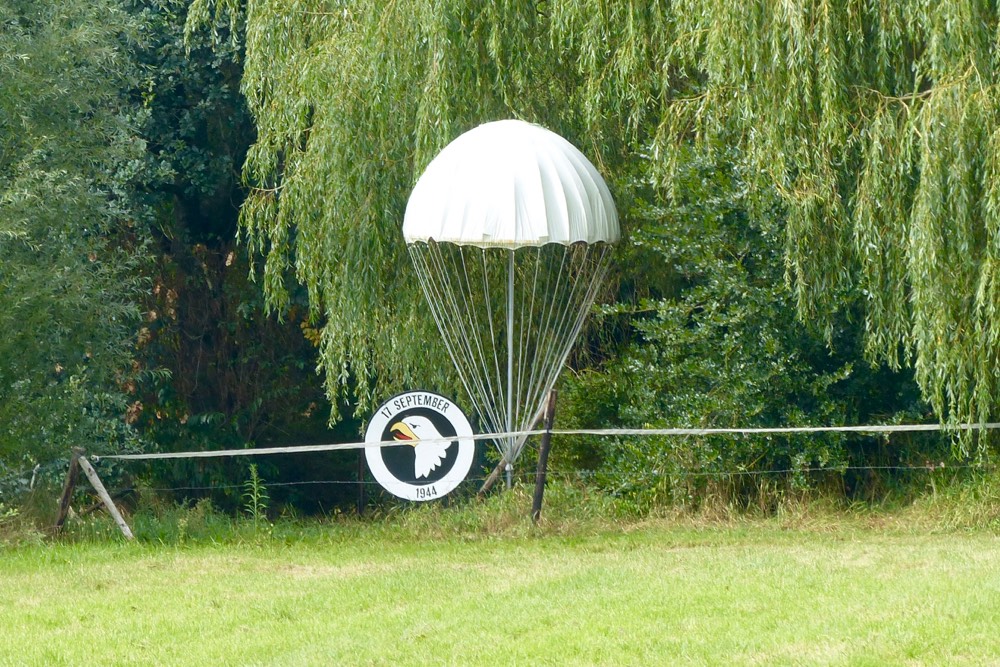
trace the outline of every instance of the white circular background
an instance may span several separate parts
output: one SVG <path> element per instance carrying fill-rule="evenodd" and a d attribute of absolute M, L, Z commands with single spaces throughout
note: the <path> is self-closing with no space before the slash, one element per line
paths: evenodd
<path fill-rule="evenodd" d="M 365 443 L 377 443 L 382 441 L 382 434 L 388 424 L 400 414 L 414 407 L 431 409 L 447 418 L 455 429 L 457 445 L 453 442 L 449 447 L 459 446 L 457 458 L 454 464 L 444 477 L 431 484 L 412 484 L 398 479 L 388 469 L 381 454 L 381 447 L 369 446 L 364 449 L 368 466 L 375 479 L 387 490 L 398 497 L 418 502 L 440 498 L 455 489 L 467 476 L 474 459 L 473 429 L 464 412 L 450 399 L 430 391 L 411 391 L 394 396 L 383 403 L 376 411 L 366 430 Z M 403 405 L 409 397 L 435 397 L 447 406 L 443 410 L 428 404 Z M 434 487 L 435 495 L 426 495 L 427 487 Z"/>

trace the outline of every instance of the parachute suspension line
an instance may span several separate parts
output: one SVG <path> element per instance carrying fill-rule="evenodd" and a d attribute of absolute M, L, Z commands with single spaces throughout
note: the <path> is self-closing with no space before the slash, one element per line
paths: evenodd
<path fill-rule="evenodd" d="M 478 386 L 479 395 L 488 395 L 495 391 L 492 381 L 492 376 L 486 373 L 478 373 L 477 368 L 486 368 L 487 360 L 487 355 L 484 349 L 482 326 L 477 317 L 476 305 L 471 302 L 472 286 L 473 279 L 470 275 L 470 268 L 465 255 L 460 249 L 453 246 L 442 247 L 439 243 L 438 248 L 439 252 L 449 252 L 449 256 L 453 258 L 453 264 L 461 264 L 461 272 L 454 270 L 454 275 L 458 276 L 463 280 L 456 291 L 462 302 L 457 305 L 456 320 L 464 323 L 466 317 L 468 321 L 457 334 L 470 346 L 469 374 L 479 379 Z"/>
<path fill-rule="evenodd" d="M 522 250 L 522 259 L 527 254 L 534 257 L 531 285 L 531 290 L 529 291 L 522 287 L 521 294 L 521 308 L 519 320 L 521 324 L 519 328 L 518 353 L 518 373 L 517 377 L 518 397 L 521 397 L 521 387 L 525 386 L 524 381 L 525 377 L 525 364 L 531 362 L 529 351 L 530 340 L 529 335 L 531 326 L 525 326 L 526 321 L 529 325 L 534 315 L 538 281 L 543 255 L 542 248 Z M 522 411 L 524 407 L 519 399 L 516 406 L 515 423 L 520 424 L 523 418 Z"/>
<path fill-rule="evenodd" d="M 546 273 L 550 280 L 546 282 L 547 292 L 550 296 L 547 306 L 539 316 L 537 327 L 536 355 L 533 366 L 533 373 L 528 385 L 524 403 L 526 411 L 536 412 L 537 406 L 536 388 L 547 384 L 548 376 L 559 373 L 559 369 L 549 367 L 554 362 L 552 349 L 558 339 L 557 327 L 552 324 L 558 320 L 557 307 L 568 308 L 572 305 L 567 302 L 562 292 L 566 258 L 568 250 L 566 246 L 559 246 L 560 253 L 551 253 L 547 258 Z"/>
<path fill-rule="evenodd" d="M 556 344 L 553 322 L 557 320 L 557 307 L 569 308 L 570 304 L 566 303 L 562 292 L 568 246 L 539 247 L 540 260 L 546 263 L 546 275 L 545 292 L 548 296 L 538 317 L 537 326 L 533 332 L 534 344 L 532 369 L 523 402 L 526 410 L 531 411 L 531 421 L 534 421 L 538 406 L 537 389 L 549 385 L 548 377 L 553 375 L 557 376 L 560 369 L 551 367 L 554 355 L 550 349 Z M 518 456 L 524 443 L 524 438 L 516 446 L 514 457 Z M 531 327 L 532 322 L 526 324 Z"/>
<path fill-rule="evenodd" d="M 540 300 L 541 307 L 536 309 L 534 299 L 528 314 L 520 324 L 525 342 L 525 354 L 527 359 L 528 371 L 527 381 L 522 383 L 525 393 L 535 380 L 538 369 L 539 349 L 540 341 L 537 333 L 541 328 L 534 326 L 539 315 L 544 312 L 546 300 Z M 535 273 L 543 278 L 540 292 L 539 293 L 537 278 L 533 287 L 534 296 L 540 293 L 548 296 L 552 294 L 550 289 L 551 271 L 545 264 L 545 258 L 549 255 L 545 246 L 526 250 L 534 255 Z M 531 409 L 523 403 L 524 393 L 520 402 L 522 409 Z M 519 414 L 519 423 L 525 416 Z"/>
<path fill-rule="evenodd" d="M 519 376 L 517 386 L 517 412 L 515 418 L 515 423 L 520 424 L 524 418 L 524 398 L 528 394 L 537 366 L 539 341 L 537 337 L 537 331 L 533 327 L 535 316 L 535 297 L 537 293 L 537 277 L 539 273 L 545 273 L 547 277 L 550 272 L 541 270 L 547 250 L 544 246 L 521 249 L 522 259 L 534 258 L 534 275 L 530 299 L 526 292 L 522 290 L 522 303 L 527 300 L 529 304 L 527 308 L 522 305 L 522 313 L 518 323 L 518 337 L 520 345 L 521 370 L 525 364 L 531 365 L 527 383 L 524 382 L 523 369 Z M 521 443 L 513 438 L 510 444 L 510 458 L 515 461 L 519 454 Z"/>
<path fill-rule="evenodd" d="M 528 299 L 530 306 L 526 309 L 522 304 L 522 314 L 517 324 L 522 366 L 526 363 L 532 368 L 526 384 L 522 372 L 517 383 L 517 411 L 514 423 L 520 424 L 525 416 L 523 410 L 525 397 L 530 394 L 530 388 L 534 380 L 537 368 L 539 346 L 544 342 L 538 338 L 538 330 L 533 327 L 536 315 L 535 310 L 535 297 L 538 293 L 536 277 L 533 282 L 530 300 L 526 292 L 522 291 L 522 303 Z M 548 249 L 544 247 L 522 248 L 522 258 L 534 258 L 534 272 L 536 276 L 540 273 L 544 273 L 548 278 L 552 275 L 550 270 L 541 271 Z M 513 437 L 510 446 L 510 460 L 517 460 L 522 443 Z M 545 293 L 549 293 L 547 281 Z"/>
<path fill-rule="evenodd" d="M 564 340 L 563 323 L 571 311 L 581 307 L 573 298 L 580 279 L 580 273 L 567 275 L 567 264 L 571 273 L 574 268 L 572 261 L 575 255 L 572 246 L 563 246 L 558 257 L 558 268 L 554 270 L 556 277 L 556 283 L 552 292 L 554 297 L 542 328 L 546 335 L 543 344 L 539 344 L 541 357 L 537 364 L 540 370 L 539 378 L 530 386 L 531 393 L 526 399 L 525 404 L 539 414 L 543 407 L 545 396 L 553 385 L 561 370 L 559 355 L 562 345 L 572 345 L 572 340 Z"/>
<path fill-rule="evenodd" d="M 609 245 L 601 244 L 595 248 L 591 246 L 583 251 L 588 255 L 596 251 L 598 255 L 596 259 L 592 259 L 593 265 L 593 269 L 585 272 L 590 273 L 590 280 L 579 302 L 582 307 L 578 308 L 575 318 L 566 321 L 572 324 L 567 336 L 563 339 L 567 341 L 556 368 L 561 368 L 568 358 L 572 348 L 572 344 L 580 334 L 587 316 L 596 299 L 600 287 L 603 283 L 610 265 L 611 249 Z M 585 255 L 585 261 L 591 259 Z M 554 386 L 554 378 L 550 384 Z"/>
<path fill-rule="evenodd" d="M 541 416 L 547 394 L 553 388 L 579 334 L 609 267 L 610 247 L 606 244 L 561 244 L 505 249 L 456 246 L 431 242 L 408 245 L 415 270 L 430 309 L 465 392 L 476 405 L 485 426 L 494 433 L 515 433 L 494 442 L 503 458 L 512 465 L 520 455 L 528 436 L 519 433 L 529 430 Z"/>
<path fill-rule="evenodd" d="M 491 288 L 489 255 L 485 248 L 479 248 L 482 265 L 482 272 L 481 276 L 483 285 L 482 292 L 486 297 L 479 306 L 481 314 L 488 322 L 489 328 L 491 347 L 493 354 L 493 370 L 496 383 L 496 389 L 491 385 L 491 393 L 482 398 L 483 404 L 492 413 L 490 418 L 494 426 L 498 427 L 497 432 L 501 431 L 505 423 L 501 417 L 507 412 L 500 401 L 502 397 L 501 392 L 504 386 L 502 379 L 500 352 L 496 343 L 497 339 L 497 331 L 502 331 L 498 324 L 494 323 L 494 299 Z M 506 454 L 506 445 L 498 440 L 493 442 L 501 454 Z M 484 363 L 482 369 L 487 376 L 489 370 Z"/>
<path fill-rule="evenodd" d="M 536 384 L 539 367 L 539 359 L 545 359 L 544 349 L 548 339 L 541 334 L 546 333 L 545 312 L 551 312 L 552 301 L 546 311 L 544 299 L 541 306 L 536 306 L 536 297 L 540 294 L 550 295 L 557 301 L 558 295 L 553 292 L 551 281 L 555 271 L 552 257 L 557 249 L 564 251 L 565 247 L 561 245 L 534 248 L 534 275 L 532 283 L 531 304 L 528 316 L 522 320 L 522 328 L 525 332 L 525 337 L 531 364 L 530 373 L 519 402 L 518 423 L 534 423 L 536 419 L 531 401 L 532 392 L 531 388 Z M 540 275 L 544 278 L 544 288 L 539 293 L 538 280 Z M 524 442 L 524 437 L 514 446 L 518 455 Z"/>
<path fill-rule="evenodd" d="M 462 308 L 456 299 L 457 294 L 466 306 L 465 291 L 454 287 L 449 276 L 458 274 L 457 269 L 453 275 L 448 269 L 457 267 L 457 262 L 452 260 L 450 268 L 440 245 L 433 244 L 413 244 L 409 246 L 411 257 L 431 311 L 462 384 L 469 396 L 480 405 L 484 405 L 481 399 L 493 393 L 482 384 L 490 378 L 479 372 L 476 357 L 485 363 L 478 327 L 474 321 L 470 327 L 465 325 L 464 318 L 470 315 L 468 307 Z"/>
<path fill-rule="evenodd" d="M 575 250 L 571 263 L 575 278 L 566 292 L 560 292 L 558 296 L 565 304 L 561 318 L 562 324 L 546 338 L 544 358 L 540 360 L 536 357 L 534 366 L 544 368 L 548 371 L 530 384 L 529 393 L 523 402 L 525 409 L 535 408 L 529 419 L 518 423 L 532 425 L 541 417 L 545 407 L 544 399 L 553 388 L 580 332 L 610 265 L 610 246 L 602 244 L 595 247 L 580 247 Z M 514 460 L 523 448 L 527 436 L 520 436 L 516 444 Z M 564 254 L 560 263 L 560 275 L 570 250 L 564 247 Z M 591 254 L 597 254 L 596 260 Z M 551 317 L 551 308 L 547 317 Z M 539 347 L 544 347 L 540 341 Z M 561 298 L 565 294 L 565 301 Z M 555 265 L 554 259 L 551 266 Z"/>
<path fill-rule="evenodd" d="M 578 318 L 582 310 L 585 314 L 587 289 L 580 277 L 586 273 L 580 269 L 579 263 L 587 264 L 587 249 L 567 248 L 568 261 L 574 279 L 566 285 L 565 307 L 559 312 L 557 322 L 551 328 L 550 344 L 547 349 L 548 356 L 543 363 L 543 367 L 552 369 L 552 375 L 557 376 L 564 362 L 563 349 L 571 346 L 578 332 L 574 332 L 575 314 Z M 532 398 L 540 404 L 544 399 L 544 392 Z M 540 385 L 539 390 L 544 388 Z"/>
<path fill-rule="evenodd" d="M 455 316 L 468 318 L 468 330 L 460 333 L 464 336 L 471 337 L 474 341 L 478 362 L 474 359 L 470 361 L 470 374 L 481 377 L 478 394 L 471 397 L 478 405 L 483 416 L 491 427 L 501 431 L 504 423 L 501 419 L 499 409 L 494 398 L 502 388 L 498 351 L 495 344 L 496 328 L 491 312 L 492 295 L 490 291 L 489 266 L 486 254 L 483 249 L 479 249 L 481 274 L 485 299 L 482 303 L 476 303 L 472 296 L 476 293 L 473 287 L 473 279 L 470 275 L 470 268 L 476 270 L 475 263 L 467 262 L 465 251 L 456 245 L 447 247 L 461 261 L 464 280 L 460 294 L 462 301 L 461 310 Z M 492 351 L 492 362 L 494 373 L 489 372 L 488 351 Z M 489 344 L 487 350 L 483 340 L 487 327 L 489 331 Z"/>
<path fill-rule="evenodd" d="M 442 335 L 446 350 L 459 373 L 460 379 L 469 392 L 466 375 L 463 371 L 464 367 L 463 359 L 460 355 L 461 350 L 457 349 L 453 335 L 453 329 L 456 323 L 448 317 L 449 313 L 445 312 L 448 305 L 448 296 L 443 288 L 435 278 L 443 274 L 439 266 L 431 268 L 431 262 L 434 258 L 431 250 L 426 244 L 414 244 L 407 247 L 428 305 L 437 326 Z"/>

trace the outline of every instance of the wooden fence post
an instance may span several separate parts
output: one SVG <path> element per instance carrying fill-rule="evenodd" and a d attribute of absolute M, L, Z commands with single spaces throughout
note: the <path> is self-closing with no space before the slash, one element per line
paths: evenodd
<path fill-rule="evenodd" d="M 503 456 L 498 464 L 486 479 L 477 493 L 477 497 L 482 498 L 496 482 L 507 465 L 506 457 Z"/>
<path fill-rule="evenodd" d="M 359 454 L 357 476 L 358 489 L 357 506 L 357 515 L 362 516 L 365 510 L 366 504 L 365 475 L 366 471 L 366 452 L 364 448 L 358 450 Z"/>
<path fill-rule="evenodd" d="M 545 416 L 545 431 L 542 436 L 536 473 L 536 481 L 532 506 L 532 520 L 536 525 L 540 519 L 547 469 L 547 462 L 550 449 L 552 430 L 554 419 L 556 400 L 556 390 L 552 389 L 549 394 Z"/>
<path fill-rule="evenodd" d="M 70 504 L 76 481 L 79 469 L 79 459 L 83 452 L 82 448 L 73 447 L 67 474 L 59 504 L 59 508 L 54 528 L 55 533 L 60 531 L 68 515 Z"/>

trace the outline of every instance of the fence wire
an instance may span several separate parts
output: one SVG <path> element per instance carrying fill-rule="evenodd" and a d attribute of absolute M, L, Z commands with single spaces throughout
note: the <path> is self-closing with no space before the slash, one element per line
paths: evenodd
<path fill-rule="evenodd" d="M 937 432 L 954 433 L 971 430 L 1000 430 L 1000 423 L 966 424 L 951 425 L 935 423 L 931 424 L 901 424 L 852 426 L 736 428 L 556 429 L 477 434 L 460 438 L 424 439 L 428 443 L 461 440 L 488 441 L 544 435 L 577 436 L 633 437 L 666 436 L 686 437 L 719 435 L 742 436 L 837 432 L 875 435 L 908 432 Z M 841 473 L 861 471 L 917 471 L 966 470 L 995 471 L 996 465 L 934 462 L 920 465 L 815 466 L 789 467 L 761 470 L 679 470 L 668 472 L 649 471 L 649 477 L 700 478 L 751 477 L 811 473 Z M 399 446 L 407 444 L 393 440 L 377 442 L 358 442 L 199 451 L 87 455 L 97 465 L 101 460 L 118 461 L 141 461 L 271 455 L 356 450 L 377 447 Z M 262 482 L 268 488 L 319 486 L 381 487 L 377 480 L 365 479 L 310 480 Z M 156 493 L 225 491 L 246 488 L 245 483 L 192 485 L 170 487 L 144 487 L 122 490 L 126 492 L 137 490 Z M 600 476 L 596 471 L 549 471 L 545 474 L 549 478 L 575 479 L 582 481 Z M 0 476 L 0 486 L 12 480 L 39 473 L 38 466 Z M 485 482 L 489 477 L 468 477 L 463 482 L 470 484 Z M 534 471 L 525 469 L 519 475 L 525 478 L 534 476 Z M 59 464 L 49 464 L 42 469 L 47 469 Z"/>
<path fill-rule="evenodd" d="M 747 477 L 801 473 L 835 473 L 851 471 L 917 471 L 929 473 L 951 470 L 963 470 L 994 471 L 998 468 L 993 465 L 969 464 L 948 464 L 936 463 L 924 465 L 841 466 L 835 467 L 809 467 L 756 470 L 688 471 L 683 470 L 669 473 L 651 473 L 650 477 L 658 477 L 664 474 L 680 478 L 736 477 Z M 356 480 L 307 480 L 276 482 L 261 481 L 261 486 L 270 489 L 275 488 L 309 486 L 346 486 L 356 488 L 360 486 L 381 488 L 380 483 L 372 479 Z M 235 484 L 225 484 L 169 487 L 144 487 L 125 489 L 121 492 L 139 491 L 153 493 L 216 491 L 246 489 L 247 482 Z M 546 478 L 574 479 L 580 481 L 595 477 L 598 473 L 591 471 L 550 471 L 546 473 Z M 481 484 L 487 480 L 486 476 L 465 478 L 464 483 L 471 484 Z M 526 472 L 526 476 L 534 477 L 534 472 Z"/>
<path fill-rule="evenodd" d="M 972 430 L 991 430 L 1000 429 L 1000 423 L 966 424 L 951 425 L 937 423 L 933 424 L 903 424 L 848 426 L 824 426 L 745 428 L 694 428 L 630 429 L 626 428 L 527 430 L 432 439 L 422 439 L 422 443 L 448 443 L 457 439 L 479 441 L 486 440 L 499 441 L 543 435 L 548 432 L 554 435 L 633 436 L 680 436 L 792 434 L 801 433 L 831 433 L 838 432 L 868 434 L 882 434 L 908 432 L 939 432 L 954 433 Z M 391 440 L 375 442 L 358 442 L 198 451 L 92 455 L 91 460 L 145 460 L 250 456 L 346 450 L 408 445 L 404 442 Z"/>

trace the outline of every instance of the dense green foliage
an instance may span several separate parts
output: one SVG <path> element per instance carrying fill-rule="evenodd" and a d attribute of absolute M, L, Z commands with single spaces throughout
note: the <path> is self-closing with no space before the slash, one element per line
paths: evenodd
<path fill-rule="evenodd" d="M 412 273 L 399 230 L 408 193 L 423 166 L 458 133 L 483 121 L 517 115 L 542 123 L 588 149 L 599 147 L 595 160 L 611 159 L 614 143 L 584 133 L 574 101 L 576 78 L 550 50 L 545 18 L 529 3 L 458 3 L 444 8 L 406 2 L 379 5 L 353 2 L 340 8 L 263 2 L 250 4 L 246 18 L 246 64 L 242 86 L 259 135 L 246 160 L 245 175 L 252 190 L 242 212 L 242 228 L 252 250 L 266 256 L 262 279 L 269 304 L 280 309 L 287 301 L 288 279 L 293 275 L 307 288 L 312 316 L 323 328 L 321 358 L 331 398 L 352 394 L 362 406 L 407 385 L 442 386 L 448 362 L 442 347 L 426 345 L 437 337 Z M 208 20 L 212 4 L 198 1 L 191 6 L 194 21 Z"/>
<path fill-rule="evenodd" d="M 2 315 L 5 333 L 0 364 L 1 464 L 29 473 L 2 478 L 4 493 L 28 482 L 33 463 L 43 463 L 53 479 L 72 445 L 100 454 L 135 447 L 181 450 L 243 445 L 258 440 L 327 438 L 323 392 L 314 380 L 315 352 L 295 316 L 285 325 L 263 315 L 259 291 L 249 280 L 245 256 L 236 248 L 236 219 L 242 194 L 238 171 L 254 133 L 237 88 L 240 71 L 239 50 L 183 41 L 186 2 L 178 0 L 131 0 L 85 5 L 7 3 L 3 8 L 3 60 L 0 64 L 2 165 L 0 202 L 5 226 L 2 244 Z M 131 467 L 118 472 L 145 475 L 156 486 L 192 486 L 243 479 L 245 466 L 183 466 Z M 289 465 L 291 475 L 300 477 L 298 465 Z"/>
<path fill-rule="evenodd" d="M 241 447 L 272 443 L 299 444 L 345 437 L 326 429 L 327 403 L 315 374 L 317 333 L 304 322 L 304 293 L 294 293 L 282 321 L 265 315 L 259 287 L 249 280 L 247 259 L 236 238 L 238 211 L 244 197 L 239 171 L 255 133 L 238 87 L 243 65 L 238 33 L 214 46 L 207 32 L 184 39 L 187 0 L 130 0 L 130 10 L 143 25 L 143 39 L 131 54 L 141 75 L 137 85 L 127 91 L 131 105 L 142 110 L 142 122 L 135 128 L 145 145 L 141 168 L 133 179 L 134 206 L 151 231 L 154 257 L 144 320 L 138 332 L 139 360 L 145 369 L 167 369 L 138 384 L 127 418 L 145 436 L 149 450 L 180 451 Z M 128 470 L 157 488 L 224 487 L 212 497 L 230 509 L 241 504 L 238 486 L 248 473 L 246 461 L 210 461 L 128 466 Z M 270 482 L 319 476 L 342 478 L 357 467 L 352 455 L 332 462 L 286 458 L 261 462 L 261 472 Z M 334 487 L 310 495 L 283 493 L 278 497 L 308 508 L 335 503 L 340 489 Z M 228 25 L 214 26 L 225 37 Z"/>
<path fill-rule="evenodd" d="M 960 421 L 985 421 L 996 415 L 1000 389 L 995 371 L 998 359 L 996 262 L 1000 247 L 997 179 L 998 15 L 996 6 L 965 0 L 934 2 L 816 2 L 745 4 L 720 13 L 713 2 L 690 2 L 670 13 L 671 35 L 657 55 L 671 72 L 682 72 L 700 82 L 698 96 L 664 99 L 660 145 L 669 154 L 689 138 L 702 142 L 733 138 L 747 151 L 755 187 L 775 187 L 787 212 L 786 259 L 800 312 L 834 323 L 845 290 L 864 294 L 868 357 L 894 365 L 912 361 L 922 390 L 940 417 Z"/>
<path fill-rule="evenodd" d="M 187 3 L 176 0 L 135 0 L 131 10 L 144 21 L 144 41 L 133 54 L 143 78 L 130 93 L 132 103 L 146 112 L 138 130 L 146 144 L 140 177 L 135 179 L 136 205 L 153 232 L 156 258 L 146 319 L 139 335 L 144 364 L 171 369 L 170 376 L 143 387 L 129 416 L 162 447 L 200 448 L 195 427 L 217 424 L 211 435 L 226 442 L 253 440 L 267 408 L 255 419 L 251 405 L 263 406 L 260 383 L 248 381 L 248 375 L 272 361 L 283 348 L 256 325 L 255 291 L 246 289 L 246 264 L 235 251 L 236 214 L 242 197 L 238 169 L 254 133 L 234 83 L 239 77 L 239 51 L 220 47 L 216 51 L 197 43 L 185 45 L 182 33 Z"/>
<path fill-rule="evenodd" d="M 135 440 L 120 418 L 126 402 L 125 384 L 132 373 L 134 327 L 139 313 L 137 298 L 142 286 L 142 232 L 127 216 L 127 196 L 122 187 L 142 150 L 129 131 L 128 113 L 118 92 L 136 76 L 123 52 L 138 28 L 116 0 L 75 2 L 4 0 L 0 5 L 0 331 L 0 472 L 67 455 L 70 447 L 80 445 L 119 449 Z"/>
<path fill-rule="evenodd" d="M 511 115 L 543 123 L 577 142 L 616 182 L 624 161 L 648 154 L 642 178 L 676 195 L 678 168 L 690 143 L 710 152 L 720 144 L 737 144 L 746 158 L 748 187 L 775 192 L 787 222 L 783 230 L 785 268 L 800 316 L 820 321 L 828 337 L 854 302 L 847 294 L 863 294 L 867 357 L 894 367 L 912 361 L 922 390 L 942 419 L 987 420 L 998 402 L 995 264 L 997 222 L 994 169 L 996 11 L 967 0 L 928 3 L 807 1 L 744 4 L 730 11 L 711 0 L 646 5 L 569 0 L 534 5 L 521 3 L 397 2 L 384 7 L 352 2 L 254 2 L 243 16 L 239 1 L 198 1 L 196 17 L 215 11 L 247 24 L 247 66 L 243 84 L 260 136 L 249 156 L 245 173 L 255 189 L 244 211 L 243 226 L 252 247 L 267 257 L 264 279 L 269 301 L 281 305 L 289 270 L 307 286 L 315 316 L 325 318 L 323 362 L 331 395 L 340 395 L 356 377 L 364 398 L 374 382 L 411 377 L 408 354 L 380 355 L 378 349 L 414 350 L 413 296 L 400 265 L 402 244 L 395 232 L 409 186 L 433 152 L 460 132 L 484 120 Z M 619 198 L 630 196 L 617 181 Z"/>
<path fill-rule="evenodd" d="M 802 0 L 731 5 L 714 0 L 638 3 L 563 0 L 535 3 L 193 0 L 0 0 L 0 370 L 0 474 L 57 458 L 73 444 L 104 452 L 138 445 L 173 450 L 352 438 L 373 403 L 404 387 L 424 386 L 454 393 L 458 386 L 412 273 L 399 230 L 408 194 L 425 164 L 456 135 L 484 121 L 514 116 L 542 124 L 580 146 L 606 177 L 619 205 L 626 235 L 601 310 L 572 361 L 559 418 L 568 426 L 754 426 L 908 420 L 987 421 L 999 402 L 1000 223 L 997 8 L 968 1 Z M 652 500 L 689 498 L 714 491 L 745 498 L 773 483 L 869 485 L 849 468 L 937 461 L 947 445 L 939 439 L 810 438 L 578 441 L 556 455 L 557 465 L 596 472 L 606 487 Z M 155 486 L 234 486 L 225 502 L 238 507 L 245 463 L 187 463 L 129 470 Z M 354 456 L 260 464 L 263 480 L 352 477 Z M 957 453 L 967 462 L 987 454 L 986 440 L 966 439 Z M 273 501 L 317 508 L 317 496 L 274 494 Z M 794 471 L 775 481 L 759 472 Z"/>
<path fill-rule="evenodd" d="M 920 421 L 930 415 L 910 374 L 871 366 L 862 359 L 862 328 L 848 316 L 840 319 L 826 332 L 795 317 L 794 295 L 782 278 L 784 268 L 780 239 L 783 217 L 774 210 L 751 217 L 750 192 L 734 156 L 722 164 L 689 158 L 678 176 L 677 196 L 667 200 L 653 191 L 636 201 L 630 244 L 622 249 L 621 263 L 633 267 L 647 267 L 628 289 L 639 290 L 632 298 L 604 308 L 599 315 L 605 329 L 625 321 L 632 331 L 598 368 L 583 369 L 567 378 L 558 421 L 567 428 L 584 427 L 668 428 L 672 427 L 739 428 L 784 425 L 847 425 Z M 828 433 L 753 437 L 716 436 L 692 437 L 588 438 L 561 442 L 555 451 L 558 466 L 592 471 L 602 486 L 648 505 L 700 503 L 713 494 L 739 503 L 775 498 L 774 491 L 832 481 L 843 482 L 848 495 L 871 490 L 846 468 L 867 465 L 921 465 L 929 458 L 947 457 L 948 441 L 937 436 L 920 440 L 895 437 L 891 446 L 874 437 Z"/>

